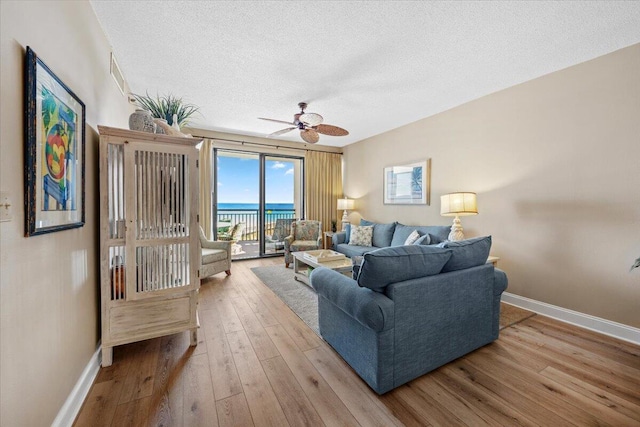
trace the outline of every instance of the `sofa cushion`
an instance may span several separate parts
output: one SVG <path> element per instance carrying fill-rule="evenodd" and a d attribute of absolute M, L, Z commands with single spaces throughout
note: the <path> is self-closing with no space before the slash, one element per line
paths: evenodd
<path fill-rule="evenodd" d="M 346 232 L 345 238 L 345 242 L 343 242 L 349 244 L 350 238 L 351 228 L 351 224 L 349 223 L 347 223 L 344 228 L 345 234 Z"/>
<path fill-rule="evenodd" d="M 398 223 L 395 228 L 394 232 L 390 246 L 402 246 L 409 236 L 417 227 L 415 226 L 409 226 Z"/>
<path fill-rule="evenodd" d="M 335 249 L 338 252 L 345 254 L 347 257 L 352 258 L 355 256 L 361 256 L 365 253 L 373 250 L 377 250 L 377 248 L 370 246 L 359 246 L 342 243 L 336 246 Z"/>
<path fill-rule="evenodd" d="M 395 230 L 396 222 L 385 224 L 375 223 L 361 218 L 360 225 L 369 226 L 373 226 L 372 246 L 379 247 L 387 247 L 391 245 L 391 241 Z"/>
<path fill-rule="evenodd" d="M 202 264 L 209 264 L 218 261 L 226 260 L 228 255 L 227 250 L 221 249 L 216 249 L 202 248 Z"/>
<path fill-rule="evenodd" d="M 449 241 L 439 244 L 443 248 L 448 248 L 452 250 L 451 258 L 447 261 L 442 270 L 444 272 L 460 270 L 484 264 L 487 260 L 492 243 L 491 236 L 485 236 L 458 241 Z"/>
<path fill-rule="evenodd" d="M 350 236 L 349 245 L 364 246 L 372 246 L 373 226 L 352 226 Z"/>
<path fill-rule="evenodd" d="M 392 283 L 441 273 L 442 268 L 451 256 L 451 250 L 432 246 L 417 245 L 405 246 L 382 248 L 364 254 L 364 259 L 360 269 L 357 281 L 360 286 L 369 288 L 377 292 L 384 292 L 385 287 Z"/>

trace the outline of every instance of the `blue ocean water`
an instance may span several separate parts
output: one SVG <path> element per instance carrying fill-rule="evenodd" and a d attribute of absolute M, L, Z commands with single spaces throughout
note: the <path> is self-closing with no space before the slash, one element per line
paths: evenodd
<path fill-rule="evenodd" d="M 227 211 L 230 210 L 258 210 L 260 204 L 246 203 L 218 203 L 218 209 Z M 290 203 L 267 203 L 265 207 L 267 211 L 271 210 L 286 211 L 294 211 L 294 204 Z"/>
<path fill-rule="evenodd" d="M 258 214 L 259 204 L 245 203 L 219 203 L 217 216 L 218 218 L 218 223 L 234 224 L 240 222 L 245 222 L 247 231 L 256 231 L 258 224 Z M 278 218 L 294 218 L 295 215 L 294 204 L 290 203 L 267 203 L 265 206 L 265 223 L 267 227 L 272 227 Z"/>

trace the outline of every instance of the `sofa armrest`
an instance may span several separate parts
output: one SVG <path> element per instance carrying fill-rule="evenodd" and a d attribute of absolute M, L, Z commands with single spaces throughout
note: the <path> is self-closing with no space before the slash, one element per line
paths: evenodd
<path fill-rule="evenodd" d="M 291 245 L 291 244 L 294 240 L 294 239 L 293 235 L 288 235 L 290 236 L 285 237 L 284 242 L 284 246 L 287 251 L 288 251 Z"/>
<path fill-rule="evenodd" d="M 334 248 L 339 244 L 347 242 L 346 241 L 346 232 L 344 231 L 340 231 L 333 234 L 332 239 L 332 244 Z"/>
<path fill-rule="evenodd" d="M 310 277 L 311 284 L 320 297 L 325 298 L 366 327 L 378 332 L 391 329 L 394 325 L 394 302 L 384 295 L 359 286 L 356 281 L 340 273 L 324 267 L 315 268 Z"/>
<path fill-rule="evenodd" d="M 496 268 L 494 271 L 494 283 L 493 296 L 500 296 L 507 288 L 508 284 L 508 280 L 505 272 L 501 270 Z"/>

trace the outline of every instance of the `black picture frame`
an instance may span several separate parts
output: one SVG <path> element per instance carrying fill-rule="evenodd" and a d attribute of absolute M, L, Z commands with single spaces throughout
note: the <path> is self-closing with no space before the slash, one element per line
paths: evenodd
<path fill-rule="evenodd" d="M 25 233 L 26 237 L 81 227 L 85 224 L 85 134 L 86 118 L 85 105 L 50 69 L 36 54 L 31 48 L 27 45 L 25 60 L 25 160 L 24 170 L 25 192 Z"/>

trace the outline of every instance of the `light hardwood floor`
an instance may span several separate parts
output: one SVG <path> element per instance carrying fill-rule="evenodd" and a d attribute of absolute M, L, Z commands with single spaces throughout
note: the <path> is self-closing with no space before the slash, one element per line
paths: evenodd
<path fill-rule="evenodd" d="M 282 258 L 234 262 L 231 277 L 220 275 L 202 281 L 199 311 L 201 328 L 198 347 L 189 347 L 188 332 L 117 347 L 112 366 L 101 370 L 74 425 L 81 426 L 267 426 L 364 425 L 451 426 L 455 425 L 640 426 L 640 347 L 537 315 L 501 331 L 499 340 L 382 396 L 375 394 L 328 345 L 311 330 L 250 271 L 251 267 L 283 263 Z"/>

